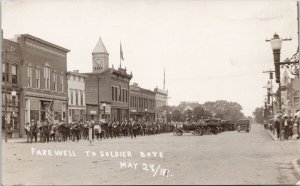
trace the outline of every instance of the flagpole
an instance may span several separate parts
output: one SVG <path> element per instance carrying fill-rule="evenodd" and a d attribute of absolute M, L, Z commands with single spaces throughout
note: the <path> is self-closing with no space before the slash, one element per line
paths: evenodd
<path fill-rule="evenodd" d="M 121 40 L 120 42 L 120 69 L 121 67 Z"/>

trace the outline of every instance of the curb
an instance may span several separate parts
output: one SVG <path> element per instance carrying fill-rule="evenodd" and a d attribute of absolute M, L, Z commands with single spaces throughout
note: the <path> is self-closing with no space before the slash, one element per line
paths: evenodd
<path fill-rule="evenodd" d="M 300 179 L 300 163 L 299 165 L 300 161 L 300 158 L 296 158 L 298 159 L 291 160 L 293 161 L 291 162 L 293 167 L 296 172 L 298 180 L 299 179 Z M 298 162 L 299 160 L 299 164 Z M 300 182 L 300 180 L 298 181 Z M 297 183 L 298 185 L 298 182 Z"/>

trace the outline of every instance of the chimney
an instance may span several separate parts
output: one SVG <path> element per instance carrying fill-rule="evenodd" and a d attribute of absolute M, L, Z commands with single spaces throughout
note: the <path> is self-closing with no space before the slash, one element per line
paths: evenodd
<path fill-rule="evenodd" d="M 78 73 L 79 73 L 79 70 L 73 70 L 73 72 Z"/>

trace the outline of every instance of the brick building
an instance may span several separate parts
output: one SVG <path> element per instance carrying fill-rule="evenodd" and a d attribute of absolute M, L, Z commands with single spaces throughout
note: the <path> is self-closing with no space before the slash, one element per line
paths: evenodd
<path fill-rule="evenodd" d="M 91 73 L 83 73 L 88 76 L 85 80 L 86 102 L 86 114 L 87 120 L 93 119 L 94 120 L 98 120 L 102 118 L 114 121 L 121 121 L 129 118 L 129 83 L 132 78 L 132 74 L 128 74 L 126 69 L 120 68 L 116 69 L 112 68 L 109 68 L 109 54 L 100 38 L 94 49 L 92 53 L 92 63 L 93 68 Z"/>
<path fill-rule="evenodd" d="M 156 93 L 150 90 L 149 90 L 139 87 L 137 83 L 134 83 L 134 84 L 130 86 L 130 118 L 137 121 L 155 121 L 155 99 Z"/>
<path fill-rule="evenodd" d="M 68 86 L 68 99 L 69 97 L 68 104 L 68 114 L 69 122 L 76 121 L 85 121 L 86 112 L 85 95 L 85 79 L 87 76 L 80 74 L 78 70 L 74 70 L 73 72 L 67 72 Z"/>
<path fill-rule="evenodd" d="M 5 132 L 5 109 L 7 114 L 7 120 L 8 137 L 16 138 L 20 137 L 22 128 L 20 125 L 20 100 L 19 102 L 20 97 L 21 77 L 20 73 L 21 63 L 21 53 L 19 43 L 2 38 L 2 67 L 2 131 Z M 13 91 L 17 94 L 12 97 L 12 91 Z M 5 98 L 5 89 L 6 91 L 6 101 Z M 7 102 L 6 107 L 4 106 Z"/>
<path fill-rule="evenodd" d="M 23 90 L 21 96 L 21 112 L 20 123 L 23 125 L 33 119 L 40 122 L 46 119 L 46 112 L 53 99 L 54 121 L 57 122 L 60 120 L 67 120 L 67 109 L 68 93 L 67 78 L 66 74 L 67 70 L 67 54 L 69 50 L 36 37 L 28 34 L 23 34 L 16 38 L 20 46 L 21 50 L 23 64 L 21 70 L 22 81 L 21 84 Z M 20 126 L 23 130 L 24 133 L 24 126 Z"/>

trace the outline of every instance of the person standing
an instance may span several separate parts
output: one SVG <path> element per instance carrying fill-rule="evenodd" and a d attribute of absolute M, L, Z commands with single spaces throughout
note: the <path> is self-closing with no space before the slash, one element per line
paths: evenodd
<path fill-rule="evenodd" d="M 30 125 L 31 124 L 27 123 L 25 125 L 25 131 L 27 138 L 27 143 L 29 143 L 31 137 L 30 134 Z"/>
<path fill-rule="evenodd" d="M 32 144 L 33 140 L 33 136 L 35 138 L 35 142 L 37 142 L 37 135 L 39 128 L 38 130 L 37 124 L 34 119 L 31 120 L 30 129 L 30 141 Z"/>

